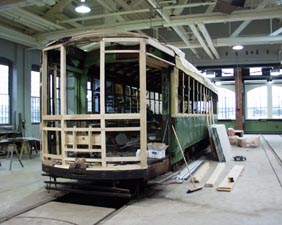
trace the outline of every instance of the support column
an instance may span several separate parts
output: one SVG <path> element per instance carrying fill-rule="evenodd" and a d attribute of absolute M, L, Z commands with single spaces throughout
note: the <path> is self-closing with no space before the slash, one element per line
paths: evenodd
<path fill-rule="evenodd" d="M 243 89 L 242 72 L 242 68 L 238 68 L 237 66 L 236 70 L 235 79 L 235 96 L 236 100 L 235 102 L 236 106 L 235 111 L 236 109 L 236 117 L 235 128 L 239 130 L 243 130 L 243 124 L 244 120 L 243 113 Z"/>

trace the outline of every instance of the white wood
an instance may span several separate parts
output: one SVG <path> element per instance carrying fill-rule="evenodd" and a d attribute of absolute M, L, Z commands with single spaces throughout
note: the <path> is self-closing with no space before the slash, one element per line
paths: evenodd
<path fill-rule="evenodd" d="M 42 115 L 42 119 L 45 120 L 53 120 L 51 121 L 55 120 L 59 120 L 58 121 L 62 119 L 62 115 L 48 115 L 44 114 L 46 115 Z M 47 100 L 46 101 L 47 103 Z M 45 104 L 46 106 L 46 103 Z"/>
<path fill-rule="evenodd" d="M 100 110 L 101 118 L 100 122 L 101 126 L 101 148 L 102 150 L 101 155 L 102 163 L 102 167 L 106 167 L 106 160 L 105 162 L 106 154 L 106 142 L 105 123 L 105 79 L 105 43 L 106 42 L 102 41 L 100 43 Z"/>
<path fill-rule="evenodd" d="M 54 45 L 44 48 L 44 51 L 48 51 L 54 49 L 60 49 L 62 45 L 63 44 L 56 44 L 58 45 Z"/>
<path fill-rule="evenodd" d="M 106 160 L 108 162 L 127 162 L 136 161 L 140 161 L 140 158 L 135 156 L 133 157 L 107 157 Z"/>
<path fill-rule="evenodd" d="M 171 113 L 172 115 L 176 115 L 178 112 L 177 107 L 178 109 L 178 85 L 179 81 L 178 76 L 178 69 L 175 67 L 171 74 Z"/>
<path fill-rule="evenodd" d="M 45 131 L 60 131 L 63 129 L 56 127 L 42 127 L 42 130 Z"/>
<path fill-rule="evenodd" d="M 167 47 L 162 44 L 161 44 L 155 40 L 151 38 L 148 38 L 147 41 L 148 44 L 168 54 L 169 54 L 169 55 L 174 57 L 175 55 L 174 51 Z"/>
<path fill-rule="evenodd" d="M 65 115 L 67 111 L 66 108 L 66 67 L 66 50 L 65 46 L 62 45 L 60 49 L 60 113 L 63 117 Z M 66 157 L 65 146 L 65 133 L 63 130 L 61 133 L 61 147 L 63 160 L 62 163 L 64 165 L 66 164 L 65 157 Z M 61 121 L 61 127 L 64 128 L 65 128 L 65 123 L 63 119 Z"/>
<path fill-rule="evenodd" d="M 101 153 L 101 149 L 88 149 L 90 148 L 84 149 L 79 149 L 69 148 L 65 148 L 66 153 L 67 152 L 71 152 L 84 153 Z"/>
<path fill-rule="evenodd" d="M 150 58 L 148 59 L 152 58 L 156 60 L 156 62 L 157 62 L 161 65 L 162 65 L 167 68 L 168 66 L 169 65 L 174 66 L 175 64 L 171 62 L 161 58 L 151 53 L 146 53 L 147 57 L 148 55 L 147 59 Z"/>
<path fill-rule="evenodd" d="M 95 166 L 88 168 L 85 169 L 88 171 L 104 171 L 121 170 L 136 170 L 140 169 L 141 165 L 139 164 L 128 164 L 122 165 L 108 164 L 107 167 L 103 167 Z"/>
<path fill-rule="evenodd" d="M 220 175 L 224 169 L 226 164 L 224 163 L 218 163 L 215 169 L 208 180 L 207 181 L 205 185 L 207 187 L 214 187 L 215 184 Z"/>
<path fill-rule="evenodd" d="M 139 53 L 139 50 L 105 50 L 105 53 L 110 53 L 108 54 L 115 53 Z"/>
<path fill-rule="evenodd" d="M 235 165 L 228 174 L 218 186 L 217 189 L 219 191 L 223 191 L 230 192 L 234 186 L 238 179 L 244 168 L 244 166 L 242 165 Z"/>
<path fill-rule="evenodd" d="M 42 62 L 41 81 L 41 112 L 42 116 L 41 127 L 42 147 L 42 153 L 41 158 L 43 161 L 43 156 L 47 153 L 48 149 L 47 144 L 47 132 L 42 129 L 47 125 L 44 121 L 44 115 L 48 114 L 47 113 L 47 109 L 46 105 L 47 99 L 47 72 L 48 66 L 47 55 L 47 51 L 43 51 L 42 56 Z"/>
<path fill-rule="evenodd" d="M 109 127 L 104 129 L 106 130 L 104 131 L 139 131 L 143 128 L 139 127 Z"/>
<path fill-rule="evenodd" d="M 127 42 L 139 44 L 140 40 L 142 40 L 145 38 L 140 38 L 136 37 L 138 38 L 130 37 L 111 37 L 109 38 L 103 38 L 104 43 L 105 42 L 109 42 L 122 43 Z"/>
<path fill-rule="evenodd" d="M 65 144 L 68 145 L 74 145 L 73 149 L 74 148 L 76 148 L 75 146 L 76 144 L 81 145 L 88 145 L 90 140 L 89 139 L 89 135 L 77 135 L 77 133 L 74 129 L 73 134 L 66 134 L 65 137 Z M 92 134 L 91 137 L 91 145 L 101 145 L 101 134 Z"/>
<path fill-rule="evenodd" d="M 71 131 L 75 130 L 77 132 L 92 132 L 90 131 L 95 132 L 99 132 L 102 130 L 99 128 L 94 128 L 90 127 L 80 128 L 81 127 L 77 128 L 73 129 L 75 128 L 65 128 L 64 131 Z M 57 128 L 60 129 L 62 128 Z"/>
<path fill-rule="evenodd" d="M 140 102 L 140 116 L 141 114 L 140 123 L 140 148 L 141 152 L 140 156 L 141 160 L 141 167 L 146 167 L 147 165 L 147 122 L 146 116 L 147 112 L 146 99 L 146 44 L 143 38 L 140 42 L 139 64 L 139 76 L 140 94 L 139 98 Z"/>
<path fill-rule="evenodd" d="M 209 168 L 209 162 L 205 162 L 194 174 L 192 178 L 193 182 L 197 183 L 201 182 L 201 181 L 207 172 Z"/>

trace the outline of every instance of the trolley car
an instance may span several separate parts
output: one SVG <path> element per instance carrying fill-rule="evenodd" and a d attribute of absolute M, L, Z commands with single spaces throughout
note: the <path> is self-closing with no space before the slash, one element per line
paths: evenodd
<path fill-rule="evenodd" d="M 189 149 L 208 137 L 207 122 L 209 115 L 216 114 L 217 91 L 215 87 L 209 80 L 205 78 L 185 59 L 185 55 L 177 48 L 163 44 L 149 37 L 135 33 L 112 31 L 97 31 L 83 33 L 63 38 L 48 44 L 42 52 L 42 168 L 46 175 L 55 178 L 66 178 L 78 180 L 99 181 L 109 181 L 114 182 L 124 180 L 139 180 L 146 181 L 169 170 L 183 158 L 172 130 L 174 126 L 183 149 Z M 162 154 L 153 156 L 149 154 L 155 148 L 160 148 L 155 150 Z"/>

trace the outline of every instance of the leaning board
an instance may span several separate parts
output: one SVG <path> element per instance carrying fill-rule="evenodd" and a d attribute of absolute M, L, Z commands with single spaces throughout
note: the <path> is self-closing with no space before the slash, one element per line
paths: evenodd
<path fill-rule="evenodd" d="M 221 162 L 225 162 L 230 160 L 231 158 L 231 147 L 227 134 L 226 128 L 224 124 L 212 124 L 214 125 L 210 125 L 209 129 L 211 137 L 212 137 L 215 147 L 217 153 L 218 159 Z"/>
<path fill-rule="evenodd" d="M 244 166 L 235 165 L 228 174 L 219 185 L 217 188 L 218 191 L 223 191 L 230 192 L 234 186 L 239 177 L 242 172 L 244 168 Z"/>

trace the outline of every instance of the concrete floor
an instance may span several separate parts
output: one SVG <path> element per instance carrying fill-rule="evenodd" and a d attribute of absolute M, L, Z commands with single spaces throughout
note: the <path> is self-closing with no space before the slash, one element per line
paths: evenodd
<path fill-rule="evenodd" d="M 205 187 L 201 190 L 197 192 L 186 194 L 187 189 L 192 186 L 190 182 L 186 181 L 181 184 L 166 184 L 154 186 L 148 196 L 142 199 L 139 199 L 122 208 L 104 221 L 98 224 L 114 225 L 118 224 L 129 225 L 149 224 L 152 225 L 167 224 L 174 225 L 184 224 L 235 225 L 239 224 L 256 225 L 281 225 L 282 217 L 282 189 L 277 177 L 282 178 L 282 168 L 281 163 L 276 160 L 269 150 L 264 151 L 263 142 L 260 147 L 254 148 L 242 148 L 232 146 L 232 155 L 242 155 L 246 157 L 246 161 L 240 162 L 228 161 L 225 168 L 218 181 L 219 182 L 227 175 L 233 165 L 245 165 L 244 170 L 231 192 L 220 192 L 213 188 L 209 188 Z M 20 164 L 15 160 L 13 163 L 12 171 L 9 171 L 9 162 L 5 159 L 0 159 L 2 163 L 2 167 L 0 167 L 0 219 L 18 210 L 23 206 L 36 202 L 44 201 L 52 197 L 44 190 L 43 179 L 41 172 L 40 158 L 28 159 L 27 157 L 22 161 L 25 167 L 21 168 Z M 216 161 L 210 161 L 210 168 L 203 180 L 199 185 L 204 185 L 204 183 L 209 177 L 216 165 Z M 268 157 L 279 175 L 275 176 L 273 169 L 269 163 Z M 39 224 L 34 220 L 29 220 L 27 224 Z M 10 222 L 3 223 L 5 224 L 14 224 Z M 78 224 L 90 224 L 82 222 Z M 52 209 L 56 208 L 53 204 Z"/>

